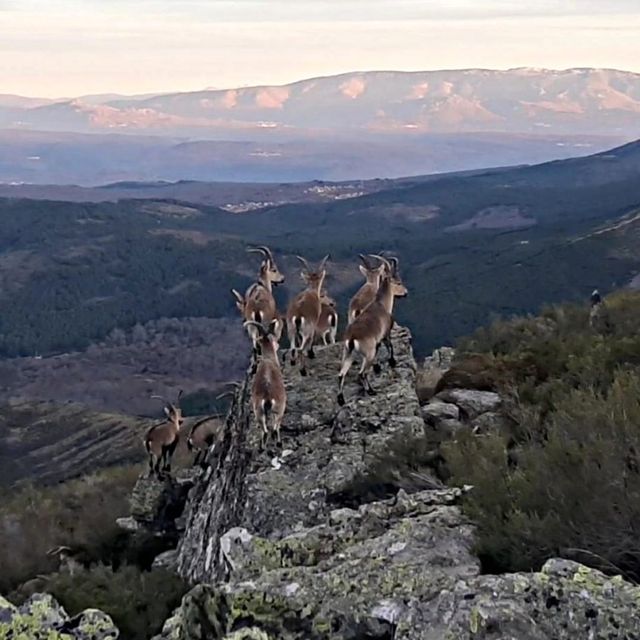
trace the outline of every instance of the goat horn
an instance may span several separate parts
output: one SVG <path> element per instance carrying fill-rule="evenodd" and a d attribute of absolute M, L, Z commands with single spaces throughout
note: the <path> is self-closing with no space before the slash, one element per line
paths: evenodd
<path fill-rule="evenodd" d="M 367 257 L 362 254 L 359 254 L 359 257 L 363 263 L 366 268 L 370 270 L 371 266 L 367 258 Z"/>
<path fill-rule="evenodd" d="M 296 258 L 302 263 L 305 268 L 307 272 L 311 272 L 311 269 L 306 259 L 300 256 L 296 255 Z"/>
<path fill-rule="evenodd" d="M 242 303 L 246 302 L 244 300 L 244 298 L 237 290 L 233 289 L 231 289 L 231 292 L 238 302 Z"/>
<path fill-rule="evenodd" d="M 272 255 L 270 251 L 267 247 L 261 246 L 253 248 L 248 248 L 247 251 L 249 253 L 259 253 L 263 255 L 263 256 L 271 261 L 273 261 L 273 259 Z"/>
<path fill-rule="evenodd" d="M 255 321 L 249 320 L 250 321 L 245 321 L 243 324 L 244 327 L 251 326 L 255 326 L 259 331 L 262 337 L 266 336 L 268 334 L 267 333 L 264 327 L 261 323 Z"/>
<path fill-rule="evenodd" d="M 327 254 L 322 260 L 319 267 L 319 271 L 321 272 L 325 267 L 326 263 L 329 259 L 330 258 L 330 254 Z"/>
<path fill-rule="evenodd" d="M 390 271 L 392 271 L 392 268 L 388 260 L 382 256 L 377 254 L 369 254 L 370 256 L 375 258 L 381 261 L 389 270 Z"/>

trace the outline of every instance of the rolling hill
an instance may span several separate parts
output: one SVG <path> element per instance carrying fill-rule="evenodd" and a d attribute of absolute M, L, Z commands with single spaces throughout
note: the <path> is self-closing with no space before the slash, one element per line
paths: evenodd
<path fill-rule="evenodd" d="M 235 317 L 236 311 L 228 288 L 246 286 L 253 276 L 257 261 L 244 253 L 248 243 L 267 243 L 274 249 L 288 278 L 279 300 L 299 288 L 295 252 L 315 259 L 329 251 L 332 256 L 329 287 L 343 303 L 360 282 L 355 259 L 359 252 L 385 249 L 397 252 L 412 295 L 398 305 L 398 320 L 411 324 L 421 353 L 472 329 L 494 313 L 518 313 L 537 309 L 541 303 L 583 298 L 594 288 L 623 287 L 636 279 L 640 265 L 640 250 L 636 242 L 640 201 L 640 142 L 593 156 L 526 167 L 420 180 L 405 180 L 382 190 L 343 200 L 287 204 L 240 215 L 205 205 L 149 199 L 94 203 L 73 203 L 14 199 L 0 200 L 3 233 L 0 239 L 0 351 L 6 356 L 42 354 L 84 348 L 103 339 L 116 327 L 125 328 L 160 317 Z"/>

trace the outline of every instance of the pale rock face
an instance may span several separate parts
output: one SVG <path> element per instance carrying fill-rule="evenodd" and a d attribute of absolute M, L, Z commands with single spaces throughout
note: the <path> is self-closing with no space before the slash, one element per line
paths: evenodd
<path fill-rule="evenodd" d="M 439 400 L 452 403 L 458 406 L 466 417 L 471 420 L 484 413 L 497 410 L 501 404 L 501 399 L 498 393 L 493 392 L 468 389 L 452 389 L 441 392 L 438 396 Z"/>
<path fill-rule="evenodd" d="M 421 410 L 424 419 L 428 422 L 434 422 L 443 419 L 449 419 L 458 420 L 460 417 L 460 411 L 457 405 L 436 400 L 434 400 L 423 406 Z"/>

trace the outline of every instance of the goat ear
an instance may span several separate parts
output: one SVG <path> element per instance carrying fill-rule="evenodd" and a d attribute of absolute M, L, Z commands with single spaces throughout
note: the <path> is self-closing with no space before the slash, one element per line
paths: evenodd
<path fill-rule="evenodd" d="M 241 304 L 244 304 L 244 298 L 237 290 L 233 289 L 231 289 L 231 292 L 234 296 L 235 297 L 237 302 Z"/>
<path fill-rule="evenodd" d="M 367 270 L 363 265 L 359 265 L 359 271 L 360 271 L 362 275 L 366 276 L 368 275 L 368 271 Z"/>
<path fill-rule="evenodd" d="M 163 408 L 164 413 L 168 419 L 169 418 L 171 417 L 171 411 L 170 409 L 166 404 Z"/>

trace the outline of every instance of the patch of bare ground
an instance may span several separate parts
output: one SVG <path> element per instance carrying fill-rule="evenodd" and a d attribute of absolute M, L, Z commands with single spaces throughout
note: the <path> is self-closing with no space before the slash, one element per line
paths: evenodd
<path fill-rule="evenodd" d="M 212 234 L 208 234 L 198 230 L 178 229 L 153 229 L 148 232 L 153 235 L 168 236 L 200 246 L 205 246 L 216 239 Z"/>
<path fill-rule="evenodd" d="M 129 333 L 115 328 L 104 342 L 93 345 L 85 351 L 40 358 L 35 357 L 4 360 L 0 362 L 0 392 L 4 398 L 23 403 L 38 401 L 77 402 L 98 411 L 121 412 L 130 415 L 159 415 L 160 401 L 149 397 L 154 394 L 174 395 L 180 388 L 189 393 L 200 390 L 215 391 L 228 381 L 240 377 L 246 368 L 248 353 L 248 341 L 240 323 L 234 318 L 215 319 L 205 318 L 168 319 L 164 318 L 135 326 Z"/>
<path fill-rule="evenodd" d="M 533 226 L 538 223 L 534 218 L 526 217 L 517 206 L 501 205 L 483 209 L 467 220 L 457 225 L 447 227 L 444 231 L 466 231 L 476 229 L 517 229 Z"/>
<path fill-rule="evenodd" d="M 201 211 L 197 208 L 163 202 L 151 202 L 140 207 L 140 212 L 163 218 L 177 219 L 182 220 L 197 217 L 202 215 Z"/>
<path fill-rule="evenodd" d="M 101 413 L 87 410 L 83 405 L 72 403 L 30 402 L 10 402 L 0 406 L 0 486 L 12 485 L 25 481 L 39 483 L 56 483 L 92 472 L 99 468 L 143 460 L 142 437 L 153 421 L 114 413 Z"/>

